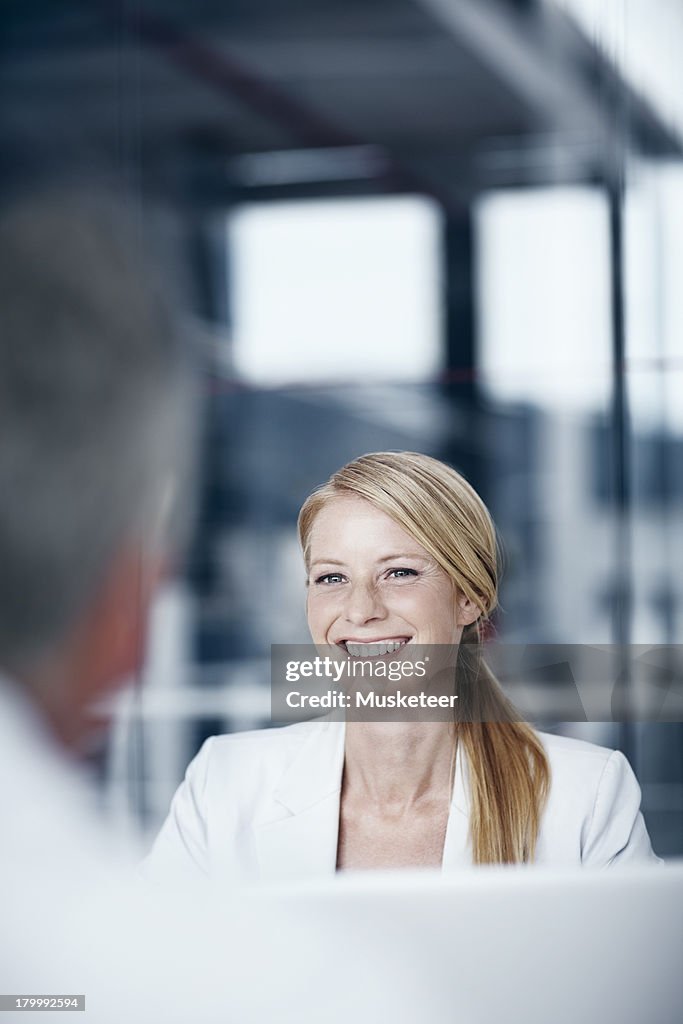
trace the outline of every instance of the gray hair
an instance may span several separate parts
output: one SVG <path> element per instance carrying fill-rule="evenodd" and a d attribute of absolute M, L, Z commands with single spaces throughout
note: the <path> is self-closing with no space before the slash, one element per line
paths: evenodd
<path fill-rule="evenodd" d="M 126 543 L 151 537 L 171 475 L 189 468 L 190 434 L 188 430 L 195 392 L 187 351 L 173 311 L 143 257 L 137 228 L 127 205 L 108 195 L 52 194 L 18 204 L 0 220 L 0 666 L 11 669 L 51 652 L 77 622 Z"/>

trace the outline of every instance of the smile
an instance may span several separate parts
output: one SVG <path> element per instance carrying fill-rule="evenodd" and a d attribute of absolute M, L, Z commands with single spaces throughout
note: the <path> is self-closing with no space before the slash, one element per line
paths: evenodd
<path fill-rule="evenodd" d="M 340 646 L 344 647 L 348 654 L 354 657 L 377 657 L 392 653 L 398 650 L 410 641 L 408 637 L 401 638 L 381 639 L 368 642 L 361 642 L 350 640 L 346 640 L 340 641 Z"/>

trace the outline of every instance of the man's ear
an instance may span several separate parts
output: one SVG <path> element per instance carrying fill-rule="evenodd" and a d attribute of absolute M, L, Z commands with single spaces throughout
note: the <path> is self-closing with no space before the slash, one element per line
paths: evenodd
<path fill-rule="evenodd" d="M 457 598 L 456 622 L 457 626 L 464 627 L 470 625 L 478 619 L 482 613 L 482 609 L 459 590 Z"/>
<path fill-rule="evenodd" d="M 135 675 L 142 665 L 150 607 L 155 591 L 164 575 L 165 565 L 161 558 L 140 550 L 139 545 L 130 545 L 121 550 L 90 610 L 89 619 L 89 642 L 85 653 L 90 660 L 88 673 L 92 690 L 90 697 L 96 698 L 118 687 Z"/>
<path fill-rule="evenodd" d="M 160 556 L 143 552 L 138 543 L 122 547 L 93 597 L 57 654 L 33 671 L 34 688 L 40 693 L 40 701 L 57 734 L 66 746 L 76 746 L 104 720 L 94 710 L 102 699 L 110 696 L 131 681 L 142 665 L 150 608 L 154 594 L 166 567 Z"/>

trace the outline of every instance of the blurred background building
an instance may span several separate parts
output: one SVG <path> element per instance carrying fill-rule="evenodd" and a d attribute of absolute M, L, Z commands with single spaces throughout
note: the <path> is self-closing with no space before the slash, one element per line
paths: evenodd
<path fill-rule="evenodd" d="M 134 813 L 153 832 L 188 761 L 208 734 L 268 724 L 270 643 L 306 642 L 303 573 L 295 537 L 295 515 L 308 492 L 348 459 L 372 449 L 415 449 L 445 459 L 464 472 L 486 499 L 501 532 L 506 562 L 497 627 L 500 637 L 518 643 L 675 645 L 683 631 L 683 294 L 677 278 L 683 260 L 683 7 L 678 0 L 457 0 L 135 0 L 5 0 L 1 11 L 0 113 L 3 196 L 30 183 L 103 180 L 125 185 L 139 201 L 140 221 L 205 347 L 207 405 L 196 532 L 182 578 L 161 597 L 156 611 L 146 689 L 121 707 L 113 741 L 100 763 L 103 794 L 116 814 Z M 647 824 L 660 855 L 683 854 L 683 724 L 573 722 L 549 726 L 625 749 L 641 780 Z"/>

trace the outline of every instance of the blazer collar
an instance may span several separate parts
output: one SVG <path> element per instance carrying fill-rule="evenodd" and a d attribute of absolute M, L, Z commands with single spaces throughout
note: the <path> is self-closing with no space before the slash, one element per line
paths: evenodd
<path fill-rule="evenodd" d="M 344 757 L 345 723 L 319 720 L 310 724 L 305 739 L 283 774 L 275 790 L 266 818 L 254 825 L 254 835 L 260 878 L 270 881 L 281 881 L 333 875 L 336 869 L 341 787 Z"/>
<path fill-rule="evenodd" d="M 273 794 L 273 801 L 265 818 L 253 826 L 260 876 L 263 880 L 280 881 L 333 875 L 336 869 L 341 787 L 344 758 L 345 723 L 321 720 L 310 724 L 306 738 L 285 771 Z M 456 764 L 454 789 L 445 839 L 442 866 L 444 872 L 464 867 L 472 863 L 468 847 L 469 809 L 467 767 L 459 747 Z"/>
<path fill-rule="evenodd" d="M 341 787 L 344 761 L 345 723 L 323 719 L 310 723 L 307 737 L 285 771 L 274 793 L 274 799 L 292 814 L 297 815 L 305 812 L 321 801 L 335 794 L 339 798 Z"/>

